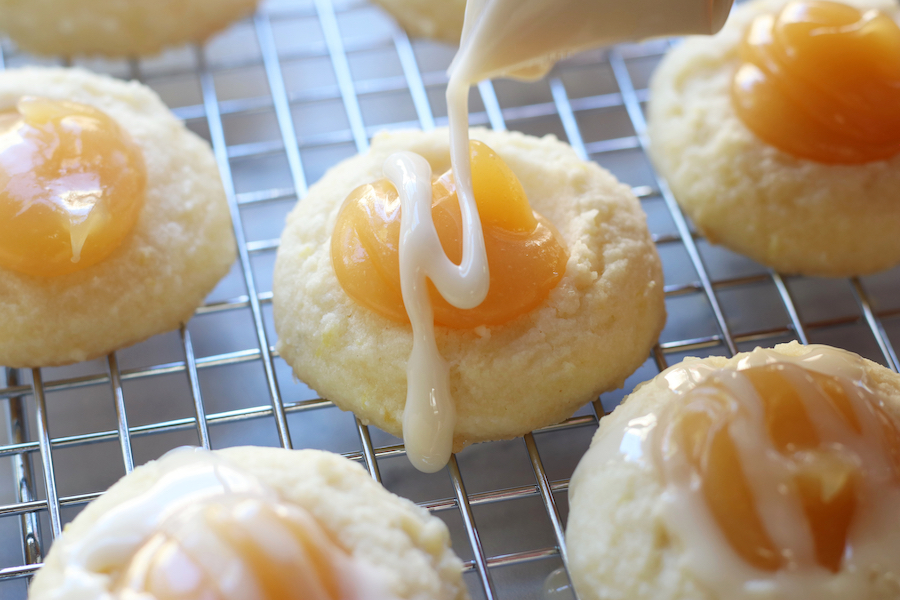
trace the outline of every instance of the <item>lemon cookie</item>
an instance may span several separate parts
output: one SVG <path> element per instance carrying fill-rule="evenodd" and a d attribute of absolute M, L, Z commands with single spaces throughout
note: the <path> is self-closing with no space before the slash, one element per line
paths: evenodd
<path fill-rule="evenodd" d="M 155 54 L 165 47 L 203 40 L 235 21 L 253 12 L 258 0 L 131 0 L 124 2 L 116 0 L 0 0 L 0 29 L 9 36 L 22 48 L 30 52 L 53 55 L 92 55 L 123 56 Z"/>
<path fill-rule="evenodd" d="M 815 598 L 825 600 L 900 598 L 900 375 L 849 352 L 825 346 L 803 346 L 795 342 L 725 358 L 688 359 L 641 385 L 610 415 L 605 418 L 571 479 L 567 538 L 570 574 L 581 600 L 615 599 L 694 600 Z"/>
<path fill-rule="evenodd" d="M 477 441 L 511 438 L 562 419 L 603 391 L 617 387 L 645 360 L 665 321 L 660 263 L 639 204 L 629 189 L 595 164 L 580 160 L 569 146 L 550 136 L 540 139 L 516 133 L 472 129 L 472 137 L 494 150 L 483 155 L 486 183 L 479 183 L 482 173 L 473 153 L 473 180 L 483 222 L 517 219 L 542 225 L 545 232 L 557 233 L 565 249 L 550 251 L 542 276 L 526 267 L 525 287 L 534 278 L 549 286 L 536 296 L 524 288 L 503 289 L 517 280 L 491 288 L 507 296 L 495 302 L 489 296 L 475 318 L 435 302 L 437 348 L 450 367 L 449 388 L 455 403 L 456 421 L 452 444 L 455 451 Z M 411 151 L 425 158 L 436 176 L 450 167 L 447 129 L 430 132 L 409 131 L 377 134 L 368 153 L 349 159 L 330 170 L 290 214 L 276 260 L 273 296 L 278 351 L 299 378 L 344 410 L 352 410 L 363 420 L 400 436 L 407 390 L 407 363 L 413 343 L 411 328 L 400 304 L 396 258 L 383 260 L 393 243 L 385 233 L 383 251 L 352 236 L 371 239 L 370 232 L 334 230 L 349 194 L 353 201 L 392 188 L 380 181 L 386 158 L 398 151 Z M 344 259 L 332 261 L 333 237 L 347 235 L 348 263 L 364 245 L 380 257 L 371 271 L 363 271 L 362 281 L 372 281 L 372 289 L 358 287 L 354 301 L 339 281 L 335 269 L 345 270 Z M 497 201 L 488 211 L 480 202 L 479 185 L 501 194 L 523 192 L 531 206 Z M 517 269 L 515 261 L 494 264 L 488 257 L 492 278 Z M 435 201 L 441 205 L 449 185 L 446 173 L 435 181 Z M 495 234 L 500 241 L 523 238 L 511 228 Z M 370 307 L 377 295 L 387 307 L 381 314 Z M 528 254 L 524 249 L 510 249 L 505 253 L 515 259 Z M 371 214 L 394 210 L 395 202 L 390 200 Z M 374 285 L 376 281 L 394 282 L 395 292 Z M 458 208 L 445 221 L 458 218 Z M 435 204 L 435 222 L 441 221 Z M 531 209 L 542 216 L 536 222 Z"/>
<path fill-rule="evenodd" d="M 0 196 L 0 364 L 13 367 L 51 366 L 90 359 L 171 329 L 188 320 L 195 309 L 234 262 L 235 250 L 228 206 L 210 147 L 178 121 L 151 90 L 136 82 L 127 83 L 77 69 L 26 69 L 0 72 L 0 126 L 4 142 L 0 152 L 0 177 L 5 185 Z"/>
<path fill-rule="evenodd" d="M 439 2 L 418 0 L 373 0 L 379 5 L 386 9 L 412 37 L 425 37 L 453 44 L 459 44 L 463 25 L 466 4 L 466 0 L 447 0 Z"/>
<path fill-rule="evenodd" d="M 83 510 L 55 542 L 29 589 L 30 600 L 150 597 L 160 600 L 215 598 L 223 599 L 390 600 L 464 600 L 469 598 L 461 578 L 462 563 L 450 549 L 447 527 L 425 510 L 386 491 L 359 466 L 339 456 L 322 451 L 240 447 L 212 452 L 185 446 L 134 470 Z"/>
<path fill-rule="evenodd" d="M 757 0 L 737 8 L 719 35 L 686 39 L 663 59 L 652 79 L 648 121 L 652 158 L 683 208 L 710 241 L 724 245 L 783 272 L 842 277 L 882 270 L 900 262 L 900 241 L 895 230 L 900 218 L 900 121 L 896 107 L 900 101 L 900 10 L 894 1 L 853 0 L 844 5 L 828 2 L 788 2 L 784 0 Z"/>

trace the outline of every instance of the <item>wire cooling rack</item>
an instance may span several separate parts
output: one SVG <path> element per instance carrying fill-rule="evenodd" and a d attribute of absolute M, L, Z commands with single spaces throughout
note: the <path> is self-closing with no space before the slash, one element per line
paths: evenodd
<path fill-rule="evenodd" d="M 400 440 L 361 424 L 295 380 L 275 351 L 271 312 L 271 270 L 285 214 L 330 165 L 367 147 L 371 136 L 382 128 L 432 128 L 446 123 L 445 76 L 454 48 L 407 37 L 382 11 L 358 0 L 275 0 L 202 47 L 184 47 L 151 59 L 77 63 L 94 70 L 141 81 L 154 88 L 189 127 L 211 142 L 230 201 L 240 260 L 185 327 L 94 361 L 62 368 L 0 371 L 0 395 L 5 423 L 0 440 L 0 598 L 25 599 L 27 582 L 64 524 L 124 473 L 178 445 L 195 444 L 216 448 L 240 444 L 323 448 L 358 460 L 390 490 L 418 502 L 447 522 L 473 598 L 541 598 L 544 579 L 565 562 L 564 528 L 569 478 L 604 412 L 612 409 L 626 392 L 608 393 L 564 422 L 512 441 L 477 444 L 454 457 L 444 471 L 426 476 L 408 465 Z M 846 280 L 786 277 L 708 243 L 694 231 L 647 160 L 643 109 L 648 75 L 670 43 L 660 41 L 583 54 L 559 64 L 545 80 L 536 83 L 484 82 L 472 93 L 470 123 L 566 139 L 581 157 L 597 161 L 635 188 L 664 264 L 668 324 L 647 362 L 626 383 L 627 390 L 687 355 L 726 354 L 794 339 L 842 346 L 897 370 L 892 338 L 900 335 L 900 270 Z M 19 53 L 9 41 L 1 42 L 0 68 L 53 62 Z"/>

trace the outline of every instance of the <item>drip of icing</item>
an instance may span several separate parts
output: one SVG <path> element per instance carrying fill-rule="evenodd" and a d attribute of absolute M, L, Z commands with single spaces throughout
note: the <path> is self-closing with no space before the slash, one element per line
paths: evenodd
<path fill-rule="evenodd" d="M 459 308 L 474 308 L 487 296 L 489 277 L 482 230 L 478 221 L 477 208 L 471 193 L 461 203 L 463 218 L 463 260 L 459 266 L 452 263 L 443 251 L 432 217 L 431 167 L 423 157 L 408 152 L 391 155 L 384 165 L 385 176 L 397 187 L 401 202 L 401 228 L 399 252 L 402 297 L 413 329 L 413 347 L 407 366 L 407 398 L 403 418 L 404 442 L 409 459 L 416 468 L 425 472 L 434 472 L 446 465 L 451 453 L 456 414 L 449 386 L 449 365 L 440 355 L 435 339 L 432 308 L 425 279 L 429 277 L 443 297 Z"/>
<path fill-rule="evenodd" d="M 385 160 L 384 173 L 397 189 L 401 200 L 401 230 L 399 250 L 401 293 L 413 330 L 413 347 L 407 366 L 407 397 L 403 418 L 404 445 L 411 463 L 422 472 L 435 472 L 447 464 L 451 455 L 456 413 L 449 386 L 449 366 L 440 355 L 435 339 L 432 305 L 427 291 L 426 278 L 430 278 L 441 295 L 452 305 L 464 309 L 477 307 L 487 297 L 490 281 L 484 237 L 474 197 L 469 152 L 467 97 L 471 83 L 451 76 L 447 91 L 451 162 L 462 218 L 462 261 L 457 267 L 444 253 L 432 217 L 431 167 L 424 158 L 409 152 L 396 153 Z"/>
<path fill-rule="evenodd" d="M 698 361 L 688 361 L 665 370 L 654 383 L 676 397 L 667 406 L 674 406 L 689 392 L 713 380 L 727 390 L 735 402 L 726 409 L 738 411 L 728 428 L 765 531 L 782 551 L 785 566 L 773 571 L 758 569 L 738 555 L 711 514 L 699 483 L 694 479 L 690 485 L 669 483 L 664 494 L 663 517 L 684 543 L 684 560 L 692 572 L 718 596 L 744 600 L 837 600 L 862 597 L 872 588 L 873 566 L 880 572 L 900 573 L 900 492 L 895 467 L 879 441 L 883 437 L 875 412 L 866 409 L 864 395 L 870 395 L 863 361 L 851 353 L 823 346 L 811 346 L 806 354 L 794 357 L 759 348 L 740 359 L 732 359 L 721 370 Z M 829 456 L 858 468 L 863 464 L 866 475 L 859 478 L 861 504 L 855 511 L 840 569 L 836 574 L 817 564 L 808 520 L 793 489 L 795 473 L 790 471 L 768 433 L 761 400 L 749 379 L 741 371 L 778 363 L 836 377 L 851 401 L 854 416 L 848 421 L 841 420 L 836 407 L 814 405 L 803 389 L 802 371 L 792 367 L 781 370 L 798 391 L 813 426 L 823 440 L 830 440 Z M 631 421 L 617 430 L 606 429 L 595 450 L 608 461 L 627 460 L 661 472 L 685 474 L 690 468 L 686 458 L 660 454 L 660 424 L 668 420 L 667 408 L 660 414 L 651 414 Z M 899 590 L 896 580 L 882 584 L 895 591 Z"/>
<path fill-rule="evenodd" d="M 61 562 L 66 565 L 61 580 L 49 597 L 55 600 L 86 597 L 108 600 L 150 600 L 148 594 L 131 584 L 148 576 L 146 560 L 166 541 L 165 534 L 186 536 L 195 540 L 214 539 L 214 533 L 200 531 L 204 527 L 198 518 L 204 508 L 222 502 L 243 505 L 243 519 L 259 530 L 247 532 L 247 536 L 265 536 L 259 545 L 275 559 L 287 555 L 285 544 L 296 544 L 283 532 L 263 530 L 269 523 L 253 516 L 247 507 L 270 507 L 275 511 L 300 511 L 295 507 L 280 503 L 277 493 L 252 475 L 237 468 L 213 453 L 199 448 L 182 447 L 171 451 L 155 462 L 155 468 L 163 473 L 148 490 L 117 506 L 100 517 L 81 538 L 72 543 L 65 536 L 60 542 Z M 349 556 L 331 555 L 342 589 L 341 600 L 397 600 L 384 589 L 385 584 L 371 566 Z M 264 596 L 237 554 L 225 547 L 219 546 L 220 558 L 203 553 L 190 557 L 201 564 L 220 566 L 223 559 L 229 565 L 221 574 L 217 587 L 223 599 L 255 600 Z M 167 572 L 157 576 L 183 587 L 197 576 L 196 568 L 182 560 L 170 560 L 165 565 Z M 124 588 L 114 590 L 114 573 L 133 560 L 138 562 L 129 568 Z"/>

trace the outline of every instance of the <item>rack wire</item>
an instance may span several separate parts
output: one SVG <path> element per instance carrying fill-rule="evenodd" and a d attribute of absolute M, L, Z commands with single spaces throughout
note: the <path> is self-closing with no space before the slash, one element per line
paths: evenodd
<path fill-rule="evenodd" d="M 121 475 L 185 442 L 215 448 L 245 443 L 329 449 L 360 462 L 389 489 L 419 503 L 447 522 L 473 598 L 541 598 L 544 578 L 567 561 L 563 535 L 569 478 L 599 421 L 635 385 L 687 355 L 727 354 L 793 339 L 842 346 L 898 370 L 892 339 L 900 334 L 900 270 L 846 280 L 786 277 L 710 244 L 696 233 L 647 159 L 644 106 L 648 73 L 671 44 L 665 40 L 582 54 L 558 65 L 544 81 L 533 84 L 482 82 L 472 97 L 471 123 L 541 135 L 551 133 L 568 141 L 582 158 L 598 162 L 635 187 L 665 267 L 668 324 L 647 362 L 619 390 L 606 394 L 564 422 L 511 441 L 478 444 L 453 457 L 444 472 L 425 476 L 409 467 L 400 441 L 343 413 L 295 379 L 273 348 L 271 267 L 284 215 L 330 164 L 368 147 L 370 137 L 379 129 L 403 127 L 430 129 L 447 123 L 442 97 L 452 48 L 406 37 L 383 13 L 359 0 L 274 0 L 203 47 L 182 48 L 153 59 L 87 62 L 84 66 L 121 77 L 140 79 L 156 89 L 186 124 L 211 142 L 227 193 L 239 248 L 239 263 L 185 327 L 96 361 L 55 369 L 2 370 L 0 393 L 6 427 L 0 442 L 0 598 L 25 598 L 26 584 L 64 524 Z M 4 40 L 0 46 L 0 69 L 42 62 Z"/>

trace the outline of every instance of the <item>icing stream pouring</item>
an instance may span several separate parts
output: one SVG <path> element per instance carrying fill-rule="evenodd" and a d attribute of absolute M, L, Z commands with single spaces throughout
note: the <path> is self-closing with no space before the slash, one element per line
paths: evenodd
<path fill-rule="evenodd" d="M 426 279 L 430 279 L 448 303 L 463 309 L 478 306 L 487 295 L 490 279 L 482 229 L 472 189 L 472 174 L 469 155 L 468 94 L 470 87 L 483 79 L 503 75 L 533 80 L 544 75 L 560 57 L 582 50 L 625 41 L 665 35 L 712 34 L 722 27 L 733 0 L 684 0 L 662 3 L 646 0 L 624 3 L 607 0 L 470 0 L 467 6 L 460 48 L 450 68 L 447 92 L 451 161 L 462 218 L 462 260 L 457 266 L 444 254 L 431 217 L 431 168 L 423 158 L 408 152 L 394 154 L 385 161 L 384 174 L 397 188 L 401 202 L 400 262 L 402 298 L 413 328 L 414 345 L 407 369 L 408 387 L 403 423 L 404 441 L 412 465 L 425 472 L 436 472 L 448 462 L 452 448 L 456 414 L 450 391 L 450 367 L 440 355 L 435 340 L 432 308 L 428 296 Z"/>

